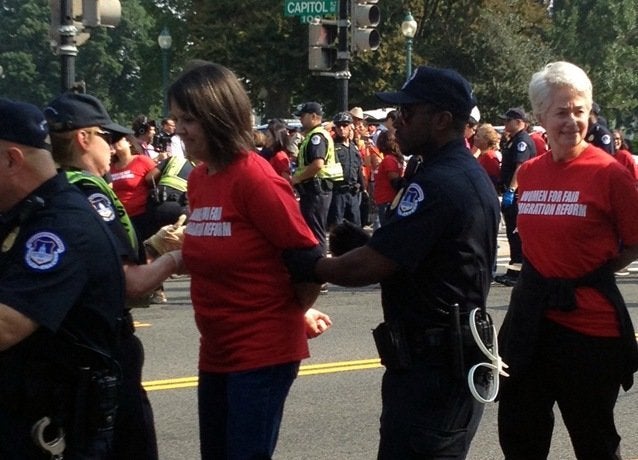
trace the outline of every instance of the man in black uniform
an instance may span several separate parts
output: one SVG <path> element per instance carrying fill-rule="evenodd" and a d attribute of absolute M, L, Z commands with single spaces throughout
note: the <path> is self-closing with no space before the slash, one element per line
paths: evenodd
<path fill-rule="evenodd" d="M 380 282 L 385 322 L 375 330 L 375 340 L 386 369 L 383 379 L 379 456 L 380 460 L 445 458 L 460 459 L 465 457 L 482 415 L 482 406 L 472 398 L 467 385 L 467 371 L 478 348 L 467 333 L 468 311 L 485 303 L 489 288 L 489 275 L 496 256 L 496 239 L 500 215 L 497 195 L 489 178 L 464 145 L 464 129 L 475 101 L 469 83 L 454 70 L 420 67 L 398 92 L 376 94 L 383 101 L 400 107 L 396 128 L 396 135 L 402 152 L 407 155 L 421 155 L 423 160 L 407 184 L 387 223 L 376 231 L 367 244 L 337 257 L 326 258 L 309 250 L 302 258 L 286 252 L 285 258 L 294 281 L 327 282 L 348 286 L 358 286 Z"/>
<path fill-rule="evenodd" d="M 79 187 L 110 229 L 115 238 L 122 268 L 125 274 L 127 301 L 133 301 L 152 291 L 170 275 L 181 270 L 181 251 L 176 251 L 155 259 L 151 264 L 137 264 L 139 242 L 126 211 L 114 192 L 102 178 L 109 167 L 113 140 L 132 132 L 113 121 L 100 101 L 89 94 L 64 93 L 52 101 L 44 111 L 50 126 L 53 157 L 66 173 L 72 183 Z M 121 338 L 122 352 L 118 359 L 122 367 L 123 381 L 115 427 L 113 460 L 156 460 L 158 456 L 152 409 L 146 393 L 141 383 L 144 356 L 142 342 L 135 336 L 132 318 L 127 308 L 126 322 L 128 327 L 123 328 Z"/>
<path fill-rule="evenodd" d="M 615 147 L 612 134 L 606 126 L 606 121 L 600 114 L 600 106 L 594 102 L 589 117 L 589 125 L 587 133 L 586 140 L 590 143 L 612 155 L 615 155 Z"/>
<path fill-rule="evenodd" d="M 505 130 L 510 137 L 502 152 L 501 173 L 500 179 L 503 190 L 501 208 L 505 224 L 510 253 L 509 265 L 505 274 L 495 276 L 494 281 L 507 286 L 515 286 L 522 264 L 522 251 L 520 238 L 516 229 L 516 223 L 518 212 L 516 192 L 517 188 L 517 172 L 522 163 L 536 155 L 536 146 L 527 131 L 528 118 L 523 108 L 517 107 L 508 109 L 506 113 L 499 117 L 505 120 Z"/>
<path fill-rule="evenodd" d="M 352 128 L 353 118 L 349 112 L 339 112 L 333 119 L 335 134 L 334 142 L 337 159 L 341 164 L 343 172 L 343 180 L 334 182 L 332 199 L 328 221 L 330 226 L 339 224 L 345 219 L 360 227 L 361 225 L 360 207 L 361 203 L 361 192 L 364 188 L 361 155 L 352 140 Z"/>
<path fill-rule="evenodd" d="M 294 115 L 299 116 L 304 130 L 304 139 L 300 145 L 296 169 L 291 182 L 299 194 L 301 211 L 303 216 L 325 253 L 326 247 L 326 230 L 328 213 L 332 197 L 333 182 L 343 180 L 343 172 L 340 164 L 336 159 L 333 139 L 328 131 L 323 128 L 322 123 L 323 111 L 321 105 L 316 102 L 306 102 Z"/>
<path fill-rule="evenodd" d="M 114 416 L 117 406 L 118 368 L 113 358 L 118 352 L 117 336 L 124 310 L 124 277 L 113 239 L 105 225 L 78 189 L 70 185 L 64 174 L 58 174 L 49 150 L 47 124 L 40 110 L 29 104 L 0 99 L 0 459 L 9 460 L 64 458 L 69 459 L 106 459 L 112 441 Z"/>

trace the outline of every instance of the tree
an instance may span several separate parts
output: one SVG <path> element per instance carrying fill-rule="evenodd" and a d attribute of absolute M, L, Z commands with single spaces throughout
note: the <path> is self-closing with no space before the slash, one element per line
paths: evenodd
<path fill-rule="evenodd" d="M 557 55 L 583 68 L 588 74 L 594 86 L 594 98 L 602 107 L 611 124 L 624 125 L 631 123 L 638 109 L 638 76 L 635 71 L 638 67 L 638 4 L 633 0 L 555 0 L 551 11 L 554 24 L 551 35 L 552 43 Z"/>

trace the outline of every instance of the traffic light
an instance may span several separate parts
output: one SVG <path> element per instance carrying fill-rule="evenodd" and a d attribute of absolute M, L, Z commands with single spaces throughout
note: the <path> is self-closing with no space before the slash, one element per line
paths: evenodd
<path fill-rule="evenodd" d="M 66 0 L 70 5 L 71 17 L 76 30 L 74 36 L 76 45 L 79 46 L 86 42 L 90 36 L 90 32 L 87 28 L 96 27 L 114 27 L 119 23 L 121 16 L 121 5 L 119 0 Z M 57 47 L 60 43 L 60 28 L 63 23 L 61 9 L 62 0 L 49 0 L 51 11 L 50 36 L 53 47 Z"/>
<path fill-rule="evenodd" d="M 308 36 L 309 40 L 308 49 L 308 66 L 310 71 L 327 71 L 332 69 L 337 59 L 337 46 L 338 28 L 337 21 L 319 18 L 315 18 L 309 24 L 309 31 Z"/>
<path fill-rule="evenodd" d="M 351 0 L 351 52 L 374 50 L 378 49 L 381 40 L 380 33 L 374 28 L 379 24 L 381 17 L 379 8 L 376 4 L 379 0 Z"/>

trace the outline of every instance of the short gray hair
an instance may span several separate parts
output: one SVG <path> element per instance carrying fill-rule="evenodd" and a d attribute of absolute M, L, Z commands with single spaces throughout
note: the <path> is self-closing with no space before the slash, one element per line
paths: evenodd
<path fill-rule="evenodd" d="M 578 95 L 584 97 L 586 101 L 586 108 L 590 111 L 593 101 L 593 93 L 592 84 L 589 78 L 583 69 L 571 63 L 564 61 L 556 61 L 548 64 L 540 71 L 533 74 L 529 86 L 529 97 L 534 115 L 536 118 L 545 113 L 551 103 L 551 91 L 558 88 L 568 88 Z"/>

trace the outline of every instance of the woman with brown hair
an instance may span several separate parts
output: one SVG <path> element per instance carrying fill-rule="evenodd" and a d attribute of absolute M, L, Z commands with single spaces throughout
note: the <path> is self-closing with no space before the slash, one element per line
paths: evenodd
<path fill-rule="evenodd" d="M 379 134 L 377 141 L 377 146 L 379 150 L 383 155 L 383 159 L 380 163 L 376 176 L 376 185 L 374 191 L 374 201 L 378 209 L 380 225 L 383 225 L 387 219 L 387 214 L 394 199 L 402 184 L 402 178 L 404 166 L 404 158 L 400 151 L 399 146 L 394 134 L 389 131 L 385 131 Z"/>

